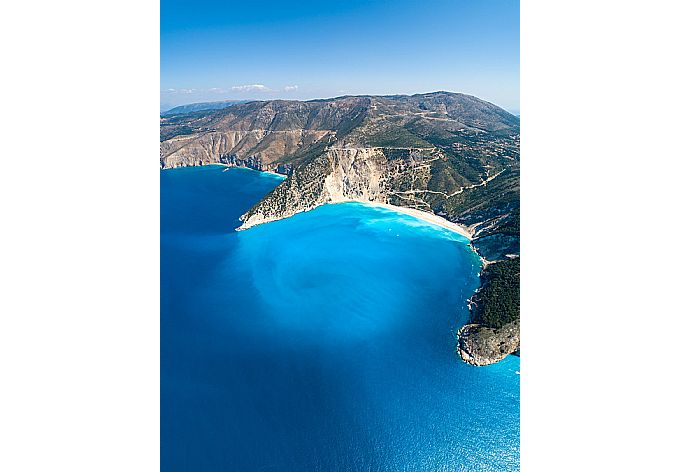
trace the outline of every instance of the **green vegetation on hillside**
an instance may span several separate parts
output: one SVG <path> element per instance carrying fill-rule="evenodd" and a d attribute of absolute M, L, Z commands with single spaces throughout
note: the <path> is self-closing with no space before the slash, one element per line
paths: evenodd
<path fill-rule="evenodd" d="M 367 145 L 373 147 L 396 148 L 427 148 L 432 145 L 407 130 L 407 129 L 393 125 L 389 125 L 376 129 L 363 140 Z"/>
<path fill-rule="evenodd" d="M 519 259 L 495 262 L 487 266 L 482 273 L 482 286 L 475 296 L 480 319 L 476 320 L 482 324 L 494 328 L 499 328 L 511 322 L 519 319 L 520 297 L 520 263 Z"/>

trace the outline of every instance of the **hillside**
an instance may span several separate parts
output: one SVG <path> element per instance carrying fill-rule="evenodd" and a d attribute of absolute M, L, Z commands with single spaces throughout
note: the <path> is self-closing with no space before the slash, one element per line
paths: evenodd
<path fill-rule="evenodd" d="M 161 145 L 160 164 L 162 168 L 221 163 L 283 173 L 289 177 L 242 216 L 242 229 L 293 215 L 325 203 L 351 200 L 381 202 L 430 212 L 467 227 L 473 237 L 472 245 L 487 262 L 514 260 L 519 267 L 519 172 L 520 120 L 499 107 L 469 95 L 445 92 L 407 96 L 352 96 L 310 101 L 258 101 L 232 105 L 221 109 L 169 115 L 161 118 Z M 503 318 L 492 313 L 486 324 L 496 328 Z M 473 321 L 483 324 L 481 308 L 473 308 Z M 504 319 L 513 321 L 514 315 Z"/>

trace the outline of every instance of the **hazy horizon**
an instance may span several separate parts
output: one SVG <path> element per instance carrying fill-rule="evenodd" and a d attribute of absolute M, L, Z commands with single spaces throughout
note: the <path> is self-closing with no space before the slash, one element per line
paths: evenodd
<path fill-rule="evenodd" d="M 226 99 L 218 98 L 209 100 L 191 101 L 167 106 L 162 101 L 160 109 L 161 113 L 165 112 L 177 107 L 208 103 L 235 102 L 247 102 L 258 101 L 281 100 L 306 101 L 327 100 L 345 97 L 360 96 L 389 96 L 404 95 L 406 96 L 445 92 L 452 93 L 459 93 L 463 94 L 465 92 L 460 92 L 448 90 L 434 90 L 432 91 L 421 92 L 406 94 L 396 94 L 392 93 L 382 94 L 351 94 L 326 97 L 319 97 L 299 99 L 294 97 L 286 98 L 280 97 L 272 98 L 264 97 L 240 99 Z M 513 109 L 501 107 L 512 114 L 519 115 L 519 109 Z M 481 97 L 475 97 L 487 101 Z"/>
<path fill-rule="evenodd" d="M 513 113 L 519 113 L 519 2 L 515 0 L 467 1 L 438 0 L 422 5 L 412 0 L 327 2 L 308 0 L 295 5 L 270 0 L 262 4 L 260 9 L 245 3 L 207 0 L 197 3 L 175 0 L 162 0 L 161 5 L 161 110 L 194 103 L 233 100 L 306 100 L 330 98 L 347 95 L 410 95 L 442 90 L 468 94 L 493 103 Z"/>

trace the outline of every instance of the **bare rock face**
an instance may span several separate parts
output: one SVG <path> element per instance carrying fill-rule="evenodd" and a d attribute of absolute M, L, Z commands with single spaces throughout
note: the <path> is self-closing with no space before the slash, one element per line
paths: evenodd
<path fill-rule="evenodd" d="M 322 204 L 349 201 L 376 202 L 386 203 L 389 190 L 389 179 L 391 171 L 391 165 L 381 149 L 371 148 L 342 148 L 327 150 L 312 161 L 300 168 L 262 200 L 241 217 L 243 224 L 239 229 L 245 229 L 260 224 L 285 218 L 300 212 L 311 210 Z"/>
<path fill-rule="evenodd" d="M 489 365 L 497 362 L 514 352 L 518 351 L 520 347 L 519 343 L 520 322 L 518 320 L 497 329 L 475 324 L 467 324 L 460 329 L 457 334 L 458 341 L 457 350 L 462 360 L 472 365 L 479 366 Z"/>
<path fill-rule="evenodd" d="M 431 177 L 428 162 L 438 159 L 434 150 L 418 149 L 400 149 L 392 156 L 389 148 L 371 147 L 330 147 L 309 162 L 295 169 L 294 173 L 240 218 L 244 224 L 238 229 L 242 230 L 256 225 L 288 217 L 300 212 L 308 211 L 323 204 L 353 201 L 358 202 L 393 203 L 399 206 L 417 207 L 418 201 L 414 199 L 403 199 L 398 196 L 408 196 L 405 191 L 414 182 L 418 185 L 426 186 Z M 429 205 L 418 209 L 432 212 Z"/>

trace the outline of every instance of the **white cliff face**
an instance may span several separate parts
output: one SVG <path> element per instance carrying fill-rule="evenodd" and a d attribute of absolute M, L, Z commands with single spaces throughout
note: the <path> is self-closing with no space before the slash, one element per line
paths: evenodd
<path fill-rule="evenodd" d="M 359 148 L 351 149 L 343 148 L 328 150 L 328 156 L 332 163 L 332 172 L 325 178 L 323 195 L 326 200 L 332 202 L 356 200 L 358 201 L 386 202 L 387 194 L 387 179 L 390 171 L 387 160 L 381 149 L 367 148 Z"/>
<path fill-rule="evenodd" d="M 322 204 L 353 201 L 387 203 L 387 196 L 389 192 L 389 178 L 391 171 L 391 163 L 380 148 L 335 148 L 329 149 L 313 161 L 297 171 L 260 202 L 241 217 L 243 223 L 240 230 L 264 223 L 288 217 L 297 213 L 310 210 Z"/>

